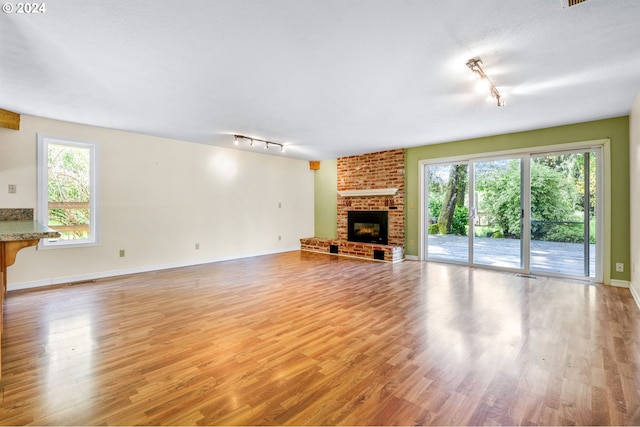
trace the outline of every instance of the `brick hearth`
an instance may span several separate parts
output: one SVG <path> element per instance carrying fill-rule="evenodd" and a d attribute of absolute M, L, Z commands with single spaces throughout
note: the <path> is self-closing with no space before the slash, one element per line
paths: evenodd
<path fill-rule="evenodd" d="M 396 246 L 372 244 L 320 238 L 306 238 L 301 240 L 301 249 L 306 251 L 328 253 L 334 253 L 340 255 L 390 262 L 396 262 L 404 260 L 403 246 Z"/>
<path fill-rule="evenodd" d="M 395 262 L 404 259 L 403 245 L 405 236 L 404 209 L 405 180 L 404 173 L 404 149 L 399 149 L 354 156 L 338 158 L 337 164 L 338 182 L 338 192 L 353 190 L 365 190 L 398 189 L 393 195 L 337 196 L 337 229 L 338 239 L 309 238 L 301 239 L 301 249 L 310 251 L 325 252 L 335 251 L 339 254 L 360 257 L 370 259 L 380 259 L 384 253 L 384 261 Z M 389 211 L 388 230 L 388 245 L 348 242 L 347 219 L 349 210 L 361 210 Z"/>

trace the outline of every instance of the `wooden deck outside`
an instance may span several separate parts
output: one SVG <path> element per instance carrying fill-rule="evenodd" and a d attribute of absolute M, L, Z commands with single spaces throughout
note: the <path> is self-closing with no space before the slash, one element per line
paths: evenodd
<path fill-rule="evenodd" d="M 6 308 L 3 360 L 4 374 L 0 383 L 0 423 L 7 425 L 517 425 L 640 425 L 640 313 L 629 290 L 543 277 L 534 280 L 507 273 L 429 262 L 379 263 L 329 255 L 297 251 L 281 254 L 100 280 L 92 283 L 9 293 Z"/>

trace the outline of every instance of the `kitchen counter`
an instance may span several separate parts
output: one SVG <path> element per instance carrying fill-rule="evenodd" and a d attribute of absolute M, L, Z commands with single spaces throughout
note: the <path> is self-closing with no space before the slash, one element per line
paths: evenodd
<path fill-rule="evenodd" d="M 7 290 L 7 268 L 15 262 L 16 256 L 18 251 L 24 248 L 37 245 L 40 239 L 45 238 L 53 238 L 60 237 L 60 233 L 33 220 L 9 220 L 7 221 L 0 221 L 0 272 L 2 289 L 0 290 L 4 296 Z"/>
<path fill-rule="evenodd" d="M 30 240 L 45 238 L 53 238 L 60 237 L 60 233 L 35 221 L 29 220 L 21 220 L 17 221 L 0 221 L 0 242 Z"/>
<path fill-rule="evenodd" d="M 60 233 L 33 220 L 32 210 L 6 209 L 0 209 L 0 247 L 0 341 L 3 325 L 2 319 L 3 315 L 4 296 L 7 290 L 7 268 L 15 262 L 16 256 L 18 251 L 24 248 L 37 245 L 40 239 L 45 238 L 53 238 L 60 237 Z M 0 348 L 0 362 L 1 360 L 1 346 Z M 0 377 L 1 375 L 1 364 L 0 366 Z"/>

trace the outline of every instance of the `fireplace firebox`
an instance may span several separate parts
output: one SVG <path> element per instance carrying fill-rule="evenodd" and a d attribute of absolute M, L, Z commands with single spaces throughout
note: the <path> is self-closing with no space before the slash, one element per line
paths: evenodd
<path fill-rule="evenodd" d="M 348 240 L 353 242 L 374 243 L 388 245 L 388 211 L 348 211 Z"/>

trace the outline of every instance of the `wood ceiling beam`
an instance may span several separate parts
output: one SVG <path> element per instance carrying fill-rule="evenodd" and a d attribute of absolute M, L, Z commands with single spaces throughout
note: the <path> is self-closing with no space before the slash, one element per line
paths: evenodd
<path fill-rule="evenodd" d="M 0 109 L 0 127 L 3 127 L 15 130 L 20 130 L 20 114 L 15 113 L 7 110 Z"/>

